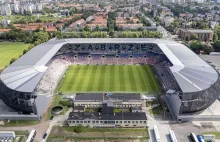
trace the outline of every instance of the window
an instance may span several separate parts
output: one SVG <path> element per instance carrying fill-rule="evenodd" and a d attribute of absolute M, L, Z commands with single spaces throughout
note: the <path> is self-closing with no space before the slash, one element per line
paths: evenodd
<path fill-rule="evenodd" d="M 76 121 L 76 123 L 79 123 L 79 121 Z"/>
<path fill-rule="evenodd" d="M 90 121 L 87 122 L 90 123 Z"/>
<path fill-rule="evenodd" d="M 142 123 L 142 121 L 139 122 Z"/>
<path fill-rule="evenodd" d="M 100 121 L 100 123 L 103 123 L 103 121 Z"/>
<path fill-rule="evenodd" d="M 118 123 L 118 121 L 115 122 Z"/>
<path fill-rule="evenodd" d="M 84 121 L 84 123 L 87 123 L 87 121 Z"/>
<path fill-rule="evenodd" d="M 92 123 L 95 123 L 95 121 L 92 121 Z"/>
<path fill-rule="evenodd" d="M 135 121 L 132 121 L 132 123 L 135 123 Z"/>
<path fill-rule="evenodd" d="M 83 121 L 80 121 L 80 123 L 83 123 Z"/>
<path fill-rule="evenodd" d="M 127 123 L 127 121 L 124 121 L 124 123 Z"/>
<path fill-rule="evenodd" d="M 146 121 L 143 122 L 146 124 Z"/>
<path fill-rule="evenodd" d="M 96 121 L 96 123 L 99 123 L 99 121 Z"/>
<path fill-rule="evenodd" d="M 138 121 L 135 122 L 138 123 Z"/>

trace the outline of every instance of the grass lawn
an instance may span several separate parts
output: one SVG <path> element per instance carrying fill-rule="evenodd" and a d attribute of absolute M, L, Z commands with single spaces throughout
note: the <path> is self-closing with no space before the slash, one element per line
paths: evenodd
<path fill-rule="evenodd" d="M 30 44 L 25 44 L 21 42 L 0 42 L 0 69 L 8 65 L 9 65 L 10 62 L 12 58 L 17 58 L 21 55 L 23 54 L 23 50 L 28 49 L 29 45 Z"/>
<path fill-rule="evenodd" d="M 118 92 L 149 93 L 159 93 L 161 90 L 157 80 L 156 79 L 150 65 L 74 65 L 70 66 L 66 73 L 57 90 L 59 92 L 67 93 L 86 92 Z"/>
<path fill-rule="evenodd" d="M 149 110 L 149 111 L 151 114 L 160 115 L 163 111 L 163 109 L 161 105 L 157 107 Z"/>
<path fill-rule="evenodd" d="M 202 134 L 214 134 L 216 139 L 220 139 L 220 132 L 205 132 Z"/>
<path fill-rule="evenodd" d="M 9 127 L 22 126 L 35 125 L 39 123 L 41 121 L 35 121 L 25 120 L 21 120 L 15 121 L 17 120 L 13 120 L 7 123 L 6 121 L 4 127 Z M 20 135 L 22 135 L 21 133 Z"/>
<path fill-rule="evenodd" d="M 83 127 L 82 125 L 82 133 L 85 132 L 140 132 L 147 133 L 147 129 L 145 128 L 95 128 Z M 72 127 L 66 126 L 65 127 L 61 127 L 66 131 L 69 132 L 73 132 L 73 131 L 75 127 L 76 126 L 70 126 Z"/>
<path fill-rule="evenodd" d="M 49 136 L 48 141 L 49 142 L 67 141 L 69 140 L 74 142 L 77 141 L 87 141 L 96 142 L 97 139 L 97 141 L 110 142 L 114 141 L 117 142 L 126 142 L 130 140 L 138 140 L 138 138 L 141 142 L 149 139 L 149 135 L 147 129 L 145 128 L 96 128 L 82 127 L 82 132 L 78 133 L 74 133 L 74 128 L 77 128 L 75 127 L 68 127 L 54 126 Z"/>

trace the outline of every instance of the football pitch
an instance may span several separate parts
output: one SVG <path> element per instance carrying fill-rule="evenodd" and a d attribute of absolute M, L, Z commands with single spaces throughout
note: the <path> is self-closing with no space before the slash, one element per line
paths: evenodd
<path fill-rule="evenodd" d="M 10 62 L 12 58 L 16 58 L 16 59 L 21 55 L 23 54 L 23 50 L 26 49 L 28 49 L 29 44 L 25 44 L 20 42 L 0 42 L 0 69 L 8 65 L 9 65 Z"/>
<path fill-rule="evenodd" d="M 154 74 L 150 65 L 73 65 L 68 68 L 63 79 L 60 83 L 57 90 L 58 92 L 67 93 L 93 92 L 116 92 L 120 93 L 122 92 L 145 93 L 158 93 L 161 91 L 160 86 L 157 79 L 156 79 Z"/>

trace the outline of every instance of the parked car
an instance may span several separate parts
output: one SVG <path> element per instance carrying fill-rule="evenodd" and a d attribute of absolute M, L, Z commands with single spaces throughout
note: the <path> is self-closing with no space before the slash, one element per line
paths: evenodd
<path fill-rule="evenodd" d="M 47 137 L 47 133 L 46 132 L 43 136 L 43 140 L 44 139 Z"/>

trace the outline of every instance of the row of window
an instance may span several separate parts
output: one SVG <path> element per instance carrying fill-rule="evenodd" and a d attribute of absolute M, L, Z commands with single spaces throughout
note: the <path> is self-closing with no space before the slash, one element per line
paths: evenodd
<path fill-rule="evenodd" d="M 123 107 L 129 106 L 127 107 L 132 106 L 137 107 L 142 105 L 134 104 L 116 104 L 114 105 L 119 107 L 120 106 L 125 106 Z M 75 104 L 75 106 L 103 106 L 100 104 Z"/>
<path fill-rule="evenodd" d="M 86 124 L 91 123 L 96 124 L 94 123 L 99 124 L 97 123 L 106 124 L 124 124 L 122 123 L 127 124 L 132 124 L 130 123 L 134 124 L 138 124 L 138 123 L 142 124 L 146 124 L 148 122 L 144 121 L 75 121 L 69 120 L 69 123 L 71 123 L 84 124 L 82 123 Z"/>

